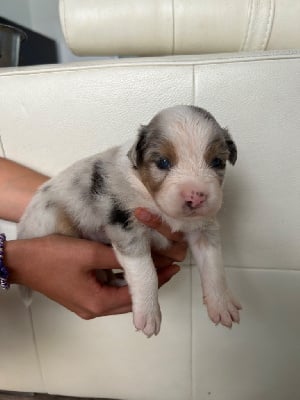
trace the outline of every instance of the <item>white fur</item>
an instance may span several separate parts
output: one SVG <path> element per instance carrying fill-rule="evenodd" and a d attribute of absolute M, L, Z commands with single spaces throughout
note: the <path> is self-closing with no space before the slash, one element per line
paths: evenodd
<path fill-rule="evenodd" d="M 158 300 L 157 278 L 150 251 L 150 243 L 166 247 L 169 245 L 166 239 L 137 221 L 132 213 L 135 208 L 144 207 L 158 215 L 169 224 L 172 230 L 186 232 L 186 237 L 200 271 L 204 298 L 210 318 L 216 323 L 220 322 L 226 326 L 239 321 L 239 303 L 234 300 L 227 287 L 222 260 L 219 232 L 215 217 L 222 204 L 222 187 L 217 173 L 206 163 L 205 154 L 210 142 L 216 137 L 222 140 L 223 131 L 211 115 L 207 116 L 205 112 L 188 106 L 177 106 L 163 111 L 154 118 L 147 127 L 144 139 L 141 133 L 136 143 L 129 142 L 100 154 L 79 161 L 43 185 L 34 196 L 19 225 L 18 238 L 29 238 L 54 233 L 77 235 L 94 240 L 111 242 L 121 265 L 124 269 L 132 297 L 134 325 L 148 336 L 159 333 L 161 316 Z M 176 151 L 176 163 L 168 171 L 159 169 L 151 157 L 157 157 L 161 147 L 160 139 Z M 64 214 L 72 223 L 75 233 L 64 232 L 59 223 Z M 205 202 L 197 207 L 187 206 L 187 201 L 200 193 L 205 195 Z M 134 165 L 143 148 L 143 166 Z M 154 190 L 149 189 L 146 179 L 150 179 L 159 186 Z M 142 168 L 148 168 L 149 175 L 143 178 Z M 151 130 L 156 131 L 155 135 L 151 137 Z M 229 157 L 226 150 L 222 157 Z"/>

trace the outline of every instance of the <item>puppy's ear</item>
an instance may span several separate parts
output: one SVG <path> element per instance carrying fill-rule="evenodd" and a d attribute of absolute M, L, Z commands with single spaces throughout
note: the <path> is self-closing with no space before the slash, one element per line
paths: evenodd
<path fill-rule="evenodd" d="M 229 151 L 229 162 L 233 165 L 234 165 L 237 159 L 237 148 L 228 131 L 228 130 L 223 128 L 224 135 L 226 144 Z"/>
<path fill-rule="evenodd" d="M 138 137 L 134 144 L 127 154 L 128 157 L 132 163 L 134 167 L 134 168 L 138 168 L 143 162 L 145 150 L 146 150 L 148 141 L 148 127 L 142 125 L 140 129 L 139 130 Z"/>

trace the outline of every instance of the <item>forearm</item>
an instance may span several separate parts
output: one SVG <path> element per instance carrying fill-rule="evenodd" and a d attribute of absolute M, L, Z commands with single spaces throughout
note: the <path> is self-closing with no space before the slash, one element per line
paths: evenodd
<path fill-rule="evenodd" d="M 17 221 L 19 220 L 37 188 L 49 178 L 28 168 L 9 160 L 0 157 L 0 218 L 12 221 Z"/>

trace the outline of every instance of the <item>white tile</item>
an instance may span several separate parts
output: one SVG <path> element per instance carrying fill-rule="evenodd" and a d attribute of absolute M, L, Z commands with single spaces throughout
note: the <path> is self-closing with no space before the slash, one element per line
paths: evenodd
<path fill-rule="evenodd" d="M 217 63 L 195 67 L 195 102 L 211 111 L 223 126 L 228 127 L 238 147 L 238 160 L 234 167 L 228 166 L 223 209 L 221 215 L 221 220 L 224 248 L 224 255 L 227 265 L 248 267 L 300 269 L 300 248 L 298 244 L 300 236 L 300 209 L 299 205 L 300 193 L 299 177 L 296 171 L 300 171 L 299 142 L 300 115 L 299 111 L 300 97 L 300 75 L 299 60 L 273 60 L 269 59 L 253 62 Z"/>
<path fill-rule="evenodd" d="M 193 281 L 193 384 L 194 399 L 250 400 L 257 399 L 272 400 L 295 399 L 300 397 L 300 382 L 299 378 L 300 364 L 300 271 L 290 271 L 227 269 L 230 286 L 242 302 L 241 323 L 229 330 L 220 326 L 214 326 L 208 319 L 205 308 L 202 304 L 201 294 L 196 277 Z M 194 268 L 193 272 L 195 277 L 197 272 Z"/>
<path fill-rule="evenodd" d="M 39 352 L 47 392 L 80 396 L 118 398 L 134 400 L 187 400 L 191 398 L 191 315 L 190 311 L 191 297 L 191 269 L 183 267 L 180 273 L 170 281 L 167 285 L 160 289 L 160 301 L 162 308 L 163 320 L 160 334 L 156 337 L 148 339 L 141 334 L 136 332 L 132 324 L 132 314 L 100 318 L 90 321 L 84 321 L 41 296 L 37 295 L 33 305 L 34 317 L 34 322 Z"/>
<path fill-rule="evenodd" d="M 114 145 L 119 144 L 136 134 L 141 124 L 147 124 L 155 113 L 165 107 L 179 103 L 192 103 L 192 66 L 170 66 L 166 68 L 158 65 L 146 65 L 124 66 L 120 65 L 110 66 L 89 67 L 76 70 L 60 69 L 59 73 L 55 71 L 14 76 L 7 76 L 1 79 L 0 98 L 5 96 L 5 102 L 1 103 L 1 113 L 6 116 L 2 120 L 2 133 L 6 148 L 7 156 L 50 175 L 54 174 L 81 158 L 94 154 Z M 35 96 L 28 96 L 28 88 L 33 92 Z"/>
<path fill-rule="evenodd" d="M 12 286 L 10 290 L 6 292 L 1 290 L 0 295 L 0 390 L 30 392 L 34 391 L 43 392 L 44 388 L 35 349 L 31 326 L 31 319 L 27 309 L 24 306 L 20 298 L 17 287 Z"/>
<path fill-rule="evenodd" d="M 7 240 L 12 240 L 16 238 L 17 232 L 17 228 L 16 223 L 0 219 L 0 233 L 3 232 L 7 235 L 6 236 Z"/>

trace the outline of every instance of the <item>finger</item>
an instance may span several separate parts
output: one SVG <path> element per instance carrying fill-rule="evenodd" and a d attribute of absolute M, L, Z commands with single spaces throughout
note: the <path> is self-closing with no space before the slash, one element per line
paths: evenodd
<path fill-rule="evenodd" d="M 131 309 L 131 298 L 128 286 L 117 287 L 113 286 L 106 285 L 102 285 L 101 288 L 102 294 L 106 299 L 106 307 L 110 310 L 118 310 L 122 309 L 126 310 Z M 175 264 L 167 265 L 169 266 L 162 267 L 157 270 L 158 279 L 158 283 L 159 287 L 167 282 L 176 274 L 180 271 L 180 267 Z"/>
<path fill-rule="evenodd" d="M 102 299 L 105 299 L 105 303 L 102 302 L 101 310 L 97 313 L 94 313 L 93 318 L 99 316 L 103 316 L 121 314 L 127 313 L 132 311 L 132 303 L 130 294 L 128 288 L 128 286 L 124 287 L 117 287 L 105 286 L 101 285 L 101 295 Z M 169 281 L 180 269 L 180 267 L 176 265 L 168 265 L 170 266 L 158 270 L 158 286 L 160 287 Z"/>
<path fill-rule="evenodd" d="M 104 312 L 101 316 L 115 315 L 128 313 L 132 311 L 132 305 L 128 305 L 126 306 L 120 307 Z"/>
<path fill-rule="evenodd" d="M 82 318 L 88 320 L 107 315 L 129 312 L 131 309 L 131 297 L 129 291 L 128 286 L 121 287 L 117 287 L 101 284 L 91 273 L 87 278 L 78 292 L 75 300 L 71 303 L 65 304 L 65 306 Z"/>
<path fill-rule="evenodd" d="M 131 306 L 131 298 L 128 286 L 119 287 L 104 285 L 102 285 L 100 291 L 101 289 L 101 295 L 99 299 L 100 301 L 102 297 L 103 309 L 101 315 L 104 315 L 104 313 L 109 313 L 114 310 L 123 309 L 129 309 Z"/>
<path fill-rule="evenodd" d="M 102 286 L 101 288 L 103 295 L 106 299 L 106 305 L 105 303 L 106 310 L 100 315 L 107 315 L 130 312 L 132 309 L 132 304 L 131 297 L 129 291 L 128 286 L 120 287 Z M 157 273 L 158 275 L 158 286 L 160 287 L 166 283 L 176 274 L 180 271 L 180 266 L 173 264 L 163 268 L 159 269 Z"/>
<path fill-rule="evenodd" d="M 157 269 L 164 268 L 169 266 L 175 261 L 169 257 L 157 253 L 153 253 L 152 256 L 153 262 L 156 268 Z"/>
<path fill-rule="evenodd" d="M 174 264 L 173 264 L 168 267 L 163 268 L 158 270 L 158 286 L 160 287 L 166 283 L 176 274 L 180 271 L 180 267 L 178 265 Z"/>
<path fill-rule="evenodd" d="M 147 210 L 143 208 L 137 208 L 134 212 L 135 217 L 141 222 L 151 228 L 156 230 L 164 236 L 169 240 L 174 242 L 178 242 L 183 240 L 184 236 L 183 233 L 179 232 L 172 232 L 170 228 L 167 224 L 163 223 L 160 217 L 156 215 L 152 214 Z"/>
<path fill-rule="evenodd" d="M 155 249 L 155 253 L 153 254 L 158 254 L 162 256 L 166 257 L 174 262 L 180 262 L 184 261 L 185 258 L 187 253 L 188 246 L 186 242 L 179 242 L 177 243 L 176 243 L 172 246 L 165 249 Z"/>

